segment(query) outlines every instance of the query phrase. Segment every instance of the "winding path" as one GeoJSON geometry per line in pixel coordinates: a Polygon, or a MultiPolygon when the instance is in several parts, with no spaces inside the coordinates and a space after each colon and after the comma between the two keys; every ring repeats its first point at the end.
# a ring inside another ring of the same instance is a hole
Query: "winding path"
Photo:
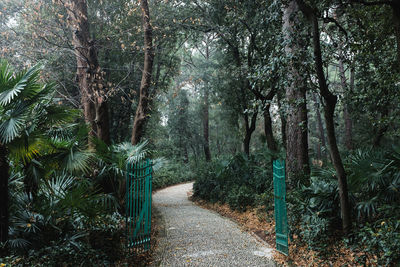
{"type": "Polygon", "coordinates": [[[257,241],[254,237],[247,233],[242,231],[237,224],[226,218],[222,217],[216,213],[199,207],[188,200],[188,194],[192,189],[193,183],[187,183],[166,188],[157,192],[153,196],[153,202],[155,207],[160,214],[162,218],[164,229],[160,235],[158,246],[155,253],[156,262],[156,266],[171,266],[175,267],[186,266],[213,266],[217,267],[230,266],[247,266],[251,267],[260,266],[275,266],[272,260],[272,249],[257,241]]]}

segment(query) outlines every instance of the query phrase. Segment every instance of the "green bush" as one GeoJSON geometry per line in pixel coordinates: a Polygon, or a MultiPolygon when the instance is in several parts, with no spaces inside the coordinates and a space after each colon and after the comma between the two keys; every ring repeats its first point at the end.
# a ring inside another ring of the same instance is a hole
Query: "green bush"
{"type": "MultiPolygon", "coordinates": [[[[347,241],[354,244],[354,248],[366,247],[364,251],[379,255],[378,264],[387,266],[399,261],[398,250],[399,252],[400,219],[398,211],[400,207],[400,151],[397,147],[389,150],[374,150],[370,149],[358,150],[347,156],[344,160],[348,180],[349,196],[353,216],[354,236],[347,241]]],[[[288,205],[289,225],[299,225],[300,227],[291,227],[291,234],[298,234],[312,249],[322,250],[326,247],[327,241],[334,229],[341,225],[339,196],[336,173],[333,167],[329,165],[323,168],[313,168],[309,186],[298,187],[288,192],[288,205]]]]}
{"type": "Polygon", "coordinates": [[[193,181],[195,177],[195,173],[192,171],[193,169],[192,165],[181,162],[176,162],[170,161],[164,161],[162,165],[164,165],[160,169],[155,171],[153,175],[153,181],[152,185],[154,190],[181,183],[186,182],[193,181]]]}
{"type": "Polygon", "coordinates": [[[390,266],[395,263],[399,263],[400,259],[400,220],[395,220],[387,220],[377,221],[376,223],[372,224],[367,223],[366,225],[355,231],[355,236],[352,241],[352,246],[359,248],[360,246],[365,247],[365,251],[378,255],[377,263],[381,266],[390,266]]]}
{"type": "Polygon", "coordinates": [[[317,213],[310,214],[312,215],[306,214],[303,215],[301,221],[301,229],[300,233],[303,241],[307,243],[310,248],[318,250],[324,249],[328,246],[327,239],[329,232],[330,225],[330,221],[326,218],[322,217],[317,213]]]}
{"type": "Polygon", "coordinates": [[[245,211],[247,207],[254,207],[261,198],[260,195],[265,194],[271,196],[272,188],[272,181],[271,158],[268,154],[257,153],[253,156],[248,157],[244,154],[238,154],[227,160],[215,160],[197,169],[196,181],[194,185],[194,196],[208,201],[226,203],[233,209],[241,211],[245,211]]]}
{"type": "Polygon", "coordinates": [[[91,266],[109,264],[117,260],[123,250],[121,240],[123,234],[122,225],[123,218],[119,213],[115,212],[117,208],[116,200],[112,196],[99,192],[92,181],[85,179],[80,179],[63,173],[55,174],[48,180],[42,180],[34,200],[25,192],[22,181],[23,176],[13,174],[10,182],[11,188],[11,205],[10,236],[8,242],[2,245],[8,247],[14,256],[3,260],[13,266],[63,266],[67,263],[71,266],[85,263],[91,266]],[[24,259],[18,262],[17,258],[24,259]]]}
{"type": "Polygon", "coordinates": [[[254,206],[255,200],[255,195],[251,189],[247,186],[243,186],[237,187],[233,187],[231,191],[228,194],[226,200],[227,204],[232,208],[239,211],[245,211],[248,206],[254,206]]]}

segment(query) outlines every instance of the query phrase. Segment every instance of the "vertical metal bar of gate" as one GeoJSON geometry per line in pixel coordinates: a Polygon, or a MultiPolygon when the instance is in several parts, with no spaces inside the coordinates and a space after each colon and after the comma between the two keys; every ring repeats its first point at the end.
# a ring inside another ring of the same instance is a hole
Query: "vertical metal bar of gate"
{"type": "Polygon", "coordinates": [[[127,165],[126,186],[126,229],[127,247],[132,248],[134,252],[144,252],[150,248],[151,226],[151,217],[152,169],[152,162],[149,158],[145,160],[136,162],[137,163],[127,165]]]}
{"type": "Polygon", "coordinates": [[[274,191],[275,209],[276,241],[276,247],[278,251],[286,255],[290,254],[289,253],[288,246],[288,225],[287,220],[286,197],[285,169],[285,160],[273,160],[273,173],[274,191]]]}

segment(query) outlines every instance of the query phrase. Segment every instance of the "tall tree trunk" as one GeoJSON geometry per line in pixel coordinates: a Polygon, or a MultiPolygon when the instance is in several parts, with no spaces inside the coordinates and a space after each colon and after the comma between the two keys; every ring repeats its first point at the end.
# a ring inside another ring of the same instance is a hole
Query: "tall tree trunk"
{"type": "MultiPolygon", "coordinates": [[[[353,149],[352,138],[352,123],[351,118],[349,113],[348,104],[344,102],[343,113],[345,125],[345,143],[346,147],[349,151],[353,149]]],[[[345,70],[343,62],[342,55],[341,54],[341,58],[339,60],[339,72],[341,83],[341,85],[345,93],[349,91],[345,74],[345,70]]],[[[353,79],[354,81],[354,76],[353,79]]]]}
{"type": "Polygon", "coordinates": [[[274,138],[272,126],[272,121],[270,113],[270,105],[268,105],[264,112],[264,131],[266,138],[268,149],[271,151],[275,151],[277,150],[277,146],[274,138]]]}
{"type": "Polygon", "coordinates": [[[321,48],[320,43],[320,36],[318,20],[312,9],[301,0],[297,0],[302,11],[309,20],[312,25],[313,46],[314,54],[315,67],[319,85],[320,94],[325,99],[324,112],[324,116],[326,124],[328,142],[330,149],[331,158],[336,171],[339,188],[339,195],[341,207],[342,227],[345,234],[348,234],[351,230],[352,226],[351,221],[350,205],[348,196],[347,179],[346,173],[342,162],[335,135],[334,118],[334,113],[337,100],[337,96],[332,94],[329,90],[324,73],[321,48]]]}
{"type": "Polygon", "coordinates": [[[207,82],[204,94],[203,116],[203,139],[204,137],[203,144],[205,156],[206,161],[211,161],[211,155],[209,143],[209,91],[208,84],[207,82]]]}
{"type": "Polygon", "coordinates": [[[131,143],[135,145],[139,143],[144,133],[144,127],[148,117],[149,107],[149,91],[151,84],[152,71],[153,67],[154,56],[154,52],[152,36],[152,27],[150,21],[150,14],[147,0],[140,0],[140,4],[142,13],[142,19],[144,35],[144,42],[145,48],[144,63],[140,88],[140,93],[138,106],[135,115],[132,131],[131,143]]]}
{"type": "MultiPolygon", "coordinates": [[[[9,189],[8,185],[9,177],[9,165],[7,155],[7,149],[4,145],[0,143],[0,242],[6,242],[8,239],[9,217],[9,189]]],[[[0,256],[6,252],[0,250],[0,256]]]]}
{"type": "Polygon", "coordinates": [[[250,143],[252,134],[255,130],[256,126],[256,122],[258,113],[256,111],[252,116],[249,122],[249,118],[248,114],[246,114],[244,115],[245,125],[245,136],[243,142],[243,149],[247,156],[251,155],[250,154],[250,143]]]}
{"type": "Polygon", "coordinates": [[[306,101],[306,91],[307,87],[305,71],[298,68],[303,65],[302,60],[304,56],[301,52],[306,42],[304,37],[299,35],[296,29],[297,24],[299,26],[300,18],[296,1],[290,1],[283,11],[283,33],[286,40],[290,40],[285,47],[286,53],[293,55],[289,60],[288,66],[289,66],[288,74],[289,80],[286,90],[286,98],[288,105],[286,132],[286,174],[290,186],[295,185],[297,178],[308,177],[310,172],[308,150],[308,125],[306,101]]]}
{"type": "MultiPolygon", "coordinates": [[[[81,102],[83,107],[85,120],[90,128],[89,135],[94,136],[109,144],[110,139],[108,113],[108,109],[106,101],[105,90],[103,79],[103,73],[99,65],[94,41],[90,37],[88,16],[86,0],[67,0],[64,4],[68,14],[68,20],[69,26],[72,32],[72,41],[77,63],[77,78],[81,95],[81,102]]],[[[93,145],[89,137],[89,146],[93,145]]]]}
{"type": "Polygon", "coordinates": [[[286,120],[285,113],[282,109],[283,108],[281,104],[281,96],[280,92],[277,92],[277,100],[279,112],[279,114],[281,122],[281,131],[282,143],[285,149],[286,149],[286,139],[287,141],[286,134],[286,124],[287,124],[286,120]]]}
{"type": "Polygon", "coordinates": [[[112,144],[111,143],[109,124],[109,121],[108,104],[103,97],[98,97],[98,99],[96,105],[96,113],[95,120],[97,131],[97,137],[108,145],[112,144]]]}
{"type": "Polygon", "coordinates": [[[189,161],[189,157],[187,145],[185,145],[184,148],[184,163],[188,163],[189,161]]]}
{"type": "MultiPolygon", "coordinates": [[[[204,94],[203,115],[203,139],[204,137],[203,144],[205,156],[206,161],[211,161],[211,155],[209,141],[209,83],[207,79],[205,83],[204,94]]],[[[209,46],[209,36],[207,36],[207,39],[205,43],[206,44],[205,59],[208,63],[210,55],[209,46]]]]}

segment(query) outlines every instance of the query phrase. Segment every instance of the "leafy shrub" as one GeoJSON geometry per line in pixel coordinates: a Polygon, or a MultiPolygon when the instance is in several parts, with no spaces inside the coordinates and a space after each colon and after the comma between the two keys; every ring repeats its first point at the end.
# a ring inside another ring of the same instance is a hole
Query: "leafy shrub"
{"type": "Polygon", "coordinates": [[[226,200],[227,203],[230,207],[239,211],[245,211],[248,206],[254,206],[255,200],[255,196],[252,190],[247,186],[241,185],[243,186],[237,187],[233,187],[231,191],[228,194],[226,200]]]}
{"type": "Polygon", "coordinates": [[[154,190],[166,187],[172,185],[190,181],[194,181],[195,174],[191,165],[180,162],[163,161],[163,165],[160,169],[155,171],[153,177],[153,181],[152,185],[154,190]]]}
{"type": "Polygon", "coordinates": [[[378,254],[377,263],[382,266],[391,266],[391,264],[395,263],[400,261],[400,220],[388,220],[384,221],[379,221],[373,224],[368,223],[355,232],[355,236],[353,242],[353,246],[355,243],[357,247],[361,246],[365,247],[365,250],[374,254],[378,254]]]}
{"type": "MultiPolygon", "coordinates": [[[[397,251],[399,251],[399,215],[398,211],[400,207],[400,149],[396,148],[389,150],[377,150],[367,149],[355,151],[344,159],[346,171],[348,175],[349,197],[354,217],[354,238],[351,239],[358,248],[363,245],[366,251],[378,255],[380,265],[389,265],[399,260],[397,251]],[[356,224],[365,226],[357,228],[356,224]]],[[[340,220],[340,208],[338,187],[335,170],[331,165],[324,168],[313,168],[309,186],[303,186],[292,190],[288,194],[289,225],[297,225],[301,227],[291,227],[291,234],[297,233],[312,249],[320,250],[325,248],[326,241],[334,228],[341,225],[340,220]]]]}
{"type": "Polygon", "coordinates": [[[327,242],[328,232],[330,225],[330,221],[323,217],[319,216],[319,213],[312,213],[311,215],[307,214],[303,214],[301,221],[301,229],[300,233],[303,241],[307,243],[310,248],[318,250],[323,249],[327,246],[327,242]]]}
{"type": "Polygon", "coordinates": [[[335,217],[338,211],[338,202],[336,193],[337,189],[337,183],[332,178],[318,177],[313,176],[310,180],[310,185],[307,187],[298,188],[293,190],[288,193],[287,201],[288,213],[288,222],[290,226],[290,234],[293,235],[295,234],[300,236],[305,243],[311,248],[317,250],[321,250],[325,248],[327,243],[326,241],[334,225],[341,225],[336,223],[335,217]],[[293,227],[297,225],[298,227],[293,227]]]}
{"type": "Polygon", "coordinates": [[[254,207],[260,198],[259,195],[264,194],[267,192],[272,192],[272,181],[271,156],[260,153],[253,156],[248,157],[244,154],[238,154],[227,160],[216,160],[197,169],[196,181],[194,185],[194,196],[209,201],[227,203],[233,209],[241,211],[245,211],[247,207],[254,207]]]}
{"type": "MultiPolygon", "coordinates": [[[[62,266],[66,263],[71,264],[80,264],[84,261],[89,264],[97,263],[101,265],[115,261],[122,254],[121,237],[123,233],[121,223],[123,217],[116,212],[117,206],[116,201],[112,196],[96,191],[94,183],[87,179],[81,179],[62,173],[55,174],[48,180],[41,180],[37,193],[34,199],[24,191],[23,176],[19,175],[12,175],[10,183],[11,189],[11,204],[10,236],[7,243],[13,255],[23,256],[23,263],[33,266],[62,266]]],[[[11,266],[21,266],[15,258],[11,257],[11,266]]]]}

